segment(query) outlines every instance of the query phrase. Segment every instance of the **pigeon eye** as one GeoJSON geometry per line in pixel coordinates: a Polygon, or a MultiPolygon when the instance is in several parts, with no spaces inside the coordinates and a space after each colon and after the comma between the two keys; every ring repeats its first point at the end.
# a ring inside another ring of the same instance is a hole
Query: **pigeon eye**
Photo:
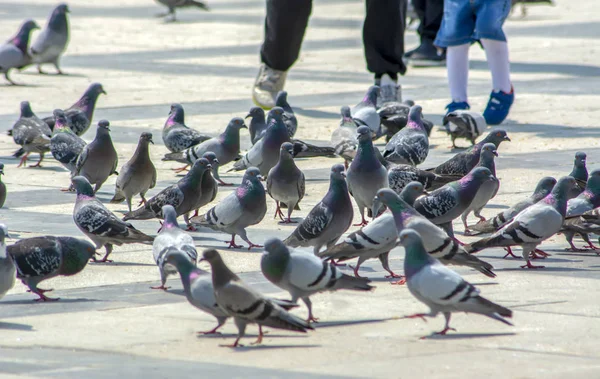
{"type": "Polygon", "coordinates": [[[500,135],[501,137],[501,133],[500,133],[495,134],[499,137],[500,135]]]}

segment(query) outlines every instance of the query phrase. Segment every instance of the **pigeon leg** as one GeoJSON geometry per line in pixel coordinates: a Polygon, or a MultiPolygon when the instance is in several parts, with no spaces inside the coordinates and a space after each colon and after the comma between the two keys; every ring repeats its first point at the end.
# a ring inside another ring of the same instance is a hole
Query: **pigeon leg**
{"type": "Polygon", "coordinates": [[[254,345],[257,345],[262,343],[264,334],[262,329],[262,325],[259,325],[259,334],[257,340],[254,342],[250,344],[254,345]]]}
{"type": "Polygon", "coordinates": [[[395,278],[402,279],[404,276],[396,274],[390,269],[389,265],[389,261],[388,256],[389,258],[389,252],[379,255],[379,260],[381,261],[382,265],[382,267],[391,275],[386,275],[385,278],[395,278]]]}
{"type": "Polygon", "coordinates": [[[317,323],[319,319],[315,317],[312,311],[312,303],[309,297],[303,297],[302,299],[303,301],[306,305],[308,309],[308,314],[307,323],[309,323],[313,322],[317,323]]]}
{"type": "Polygon", "coordinates": [[[462,246],[465,246],[465,243],[459,240],[455,237],[453,237],[454,241],[458,244],[462,246]]]}
{"type": "Polygon", "coordinates": [[[42,70],[41,65],[40,63],[38,66],[37,64],[37,67],[38,73],[43,75],[48,74],[42,70]]]}
{"type": "Polygon", "coordinates": [[[174,172],[179,173],[180,173],[187,170],[189,166],[190,165],[185,165],[185,166],[178,168],[172,169],[174,172]]]}
{"type": "Polygon", "coordinates": [[[167,287],[163,284],[159,286],[152,286],[149,288],[154,289],[161,289],[165,291],[168,291],[166,290],[171,288],[172,287],[167,287]]]}
{"type": "Polygon", "coordinates": [[[291,219],[291,215],[297,203],[295,204],[288,204],[287,220],[286,218],[283,222],[284,223],[288,224],[293,223],[297,223],[296,221],[292,221],[291,219]]]}
{"type": "Polygon", "coordinates": [[[197,231],[197,229],[193,224],[189,223],[188,222],[186,230],[189,231],[197,231]]]}
{"type": "Polygon", "coordinates": [[[109,260],[108,257],[112,252],[113,248],[113,245],[111,244],[107,244],[105,245],[106,253],[102,259],[100,260],[98,260],[94,257],[92,258],[94,263],[112,263],[113,261],[114,260],[109,260]]]}
{"type": "Polygon", "coordinates": [[[397,281],[390,282],[391,285],[402,285],[406,284],[406,277],[404,277],[400,276],[400,279],[397,281]]]}
{"type": "Polygon", "coordinates": [[[425,322],[427,322],[426,316],[431,316],[428,314],[421,313],[417,313],[415,314],[402,317],[404,319],[408,319],[419,318],[423,320],[425,322]]]}
{"type": "Polygon", "coordinates": [[[530,253],[531,258],[534,259],[544,259],[549,256],[551,256],[551,255],[541,250],[537,249],[536,249],[530,253]]]}
{"type": "Polygon", "coordinates": [[[43,294],[47,292],[51,292],[55,289],[45,289],[37,288],[37,286],[34,290],[30,289],[25,292],[27,292],[39,294],[43,294]]]}
{"type": "MultiPolygon", "coordinates": [[[[147,205],[147,201],[145,197],[145,194],[140,194],[141,201],[138,204],[138,206],[141,206],[143,204],[144,206],[147,205]]],[[[131,209],[130,207],[130,211],[131,213],[131,209]]]]}
{"type": "Polygon", "coordinates": [[[205,335],[216,334],[220,334],[222,333],[216,331],[225,324],[226,318],[224,319],[218,319],[218,325],[214,328],[208,331],[202,331],[196,333],[198,334],[205,335]]]}
{"type": "Polygon", "coordinates": [[[519,267],[522,267],[520,268],[536,269],[540,268],[544,268],[546,266],[535,266],[531,264],[530,260],[527,260],[527,264],[519,267]]]}
{"type": "Polygon", "coordinates": [[[22,166],[26,167],[26,163],[28,158],[29,153],[26,153],[21,159],[19,165],[16,167],[18,168],[22,166]]]}
{"type": "Polygon", "coordinates": [[[5,79],[12,85],[17,86],[20,84],[15,83],[9,76],[9,71],[11,70],[9,70],[5,72],[5,79]]]}
{"type": "Polygon", "coordinates": [[[40,292],[32,291],[39,296],[39,298],[33,300],[36,301],[45,301],[43,302],[50,301],[57,301],[61,298],[51,298],[44,295],[44,294],[40,292]]]}
{"type": "Polygon", "coordinates": [[[60,75],[64,75],[64,73],[60,68],[58,64],[58,62],[55,62],[53,63],[57,71],[57,74],[60,75]]]}
{"type": "Polygon", "coordinates": [[[362,220],[361,222],[357,224],[353,224],[353,226],[362,226],[360,227],[368,225],[368,221],[364,218],[364,215],[361,215],[362,220]]]}
{"type": "Polygon", "coordinates": [[[231,183],[227,183],[221,180],[222,179],[217,179],[217,180],[219,183],[219,185],[224,186],[232,186],[235,184],[231,183]]]}
{"type": "Polygon", "coordinates": [[[230,345],[222,344],[218,346],[225,347],[235,348],[240,347],[244,345],[239,344],[241,337],[238,337],[233,344],[228,344],[230,345]]]}
{"type": "MultiPolygon", "coordinates": [[[[350,265],[347,267],[351,267],[349,268],[353,269],[354,275],[356,278],[365,278],[361,276],[360,276],[358,272],[359,269],[362,262],[361,263],[359,259],[359,261],[356,266],[357,267],[353,267],[350,265]]],[[[333,261],[332,262],[333,264],[333,261]]]]}
{"type": "Polygon", "coordinates": [[[582,248],[578,248],[574,245],[572,240],[570,241],[568,241],[570,248],[567,248],[564,250],[576,252],[583,251],[586,249],[582,248]]]}
{"type": "Polygon", "coordinates": [[[447,332],[451,330],[454,331],[456,331],[456,329],[449,326],[450,319],[451,315],[451,313],[447,312],[445,312],[443,313],[446,320],[444,329],[443,330],[439,332],[435,332],[434,335],[446,335],[447,332]]]}
{"type": "Polygon", "coordinates": [[[507,254],[502,258],[505,259],[509,256],[511,256],[513,258],[520,259],[520,257],[516,256],[512,251],[511,247],[509,246],[510,247],[505,247],[505,249],[507,252],[507,254]]]}
{"type": "Polygon", "coordinates": [[[228,248],[241,248],[244,246],[240,245],[236,245],[235,242],[235,234],[232,234],[232,237],[230,241],[224,241],[224,242],[229,244],[228,248]]]}
{"type": "Polygon", "coordinates": [[[255,244],[250,241],[247,236],[245,229],[242,229],[238,231],[238,235],[247,243],[248,243],[248,250],[249,250],[254,247],[260,248],[264,247],[261,245],[255,244]]]}
{"type": "Polygon", "coordinates": [[[59,189],[63,192],[74,192],[74,188],[72,184],[67,188],[65,188],[59,189]]]}
{"type": "Polygon", "coordinates": [[[39,161],[35,164],[29,167],[32,168],[37,167],[41,167],[41,162],[42,162],[44,158],[44,154],[40,154],[40,157],[39,161]]]}
{"type": "Polygon", "coordinates": [[[282,210],[281,212],[280,203],[279,201],[276,201],[276,211],[275,209],[274,219],[278,216],[280,217],[281,221],[284,221],[284,216],[282,210]]]}
{"type": "Polygon", "coordinates": [[[344,267],[347,265],[343,263],[340,263],[340,262],[339,258],[337,262],[336,262],[332,260],[331,259],[331,264],[332,264],[337,267],[344,267]]]}

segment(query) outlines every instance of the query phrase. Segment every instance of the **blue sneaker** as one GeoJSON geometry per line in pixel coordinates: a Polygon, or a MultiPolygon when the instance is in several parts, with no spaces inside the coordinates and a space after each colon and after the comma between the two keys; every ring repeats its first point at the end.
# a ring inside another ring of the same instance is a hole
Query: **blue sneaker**
{"type": "Polygon", "coordinates": [[[486,108],[483,115],[488,125],[499,125],[505,120],[514,101],[514,89],[511,89],[511,93],[505,93],[501,91],[496,92],[492,91],[491,95],[486,108]]]}
{"type": "Polygon", "coordinates": [[[453,112],[457,110],[468,110],[470,109],[470,105],[466,102],[455,102],[453,101],[444,108],[448,110],[446,114],[453,112]]]}

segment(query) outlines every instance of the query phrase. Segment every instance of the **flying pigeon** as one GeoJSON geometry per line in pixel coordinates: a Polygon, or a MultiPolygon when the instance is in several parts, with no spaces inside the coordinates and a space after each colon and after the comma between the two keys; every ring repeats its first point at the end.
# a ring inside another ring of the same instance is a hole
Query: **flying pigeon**
{"type": "Polygon", "coordinates": [[[10,70],[14,68],[21,68],[27,66],[31,60],[28,52],[28,48],[31,31],[40,27],[32,20],[26,20],[21,26],[16,35],[0,46],[0,73],[3,73],[6,79],[10,84],[15,85],[17,84],[9,77],[10,70]]]}
{"type": "Polygon", "coordinates": [[[56,109],[53,113],[55,120],[54,133],[50,141],[50,150],[54,158],[64,166],[69,171],[71,176],[75,175],[77,170],[76,163],[80,155],[83,151],[86,145],[85,141],[74,133],[70,127],[67,118],[62,110],[56,109]]]}
{"type": "Polygon", "coordinates": [[[582,152],[577,152],[575,155],[574,165],[572,170],[569,176],[575,178],[578,184],[578,185],[575,191],[575,196],[581,194],[585,189],[588,178],[588,173],[586,165],[586,161],[587,157],[586,153],[582,152]]]}
{"type": "Polygon", "coordinates": [[[246,324],[253,323],[259,324],[259,336],[255,344],[261,343],[263,336],[262,326],[299,332],[305,332],[313,329],[309,323],[289,313],[282,307],[249,287],[234,273],[228,268],[216,250],[205,250],[202,258],[209,263],[212,269],[212,280],[217,303],[229,316],[233,317],[238,330],[237,340],[229,347],[237,347],[241,338],[245,335],[246,324]]]}
{"type": "Polygon", "coordinates": [[[168,150],[173,153],[177,153],[210,139],[210,136],[204,135],[193,129],[185,125],[184,116],[185,118],[184,110],[181,104],[176,103],[171,105],[170,111],[167,119],[163,127],[162,134],[163,141],[168,150]]]}
{"type": "Polygon", "coordinates": [[[279,162],[270,170],[267,179],[267,193],[276,201],[276,206],[275,217],[279,216],[284,223],[293,223],[291,216],[293,210],[300,210],[299,203],[305,195],[305,177],[302,171],[296,165],[293,158],[293,145],[287,141],[281,145],[279,162]],[[281,207],[287,207],[287,217],[285,220],[281,207]]]}
{"type": "Polygon", "coordinates": [[[148,243],[153,241],[153,237],[147,235],[134,228],[131,224],[124,222],[119,219],[111,212],[95,197],[91,185],[85,177],[79,176],[75,176],[72,180],[77,196],[73,212],[73,218],[76,225],[82,232],[85,235],[93,241],[97,249],[105,247],[106,253],[102,260],[98,261],[92,254],[91,258],[96,262],[109,262],[108,257],[113,249],[113,245],[121,246],[122,244],[135,243],[148,243]]]}
{"type": "Polygon", "coordinates": [[[261,270],[264,276],[273,284],[282,289],[289,292],[292,297],[292,303],[301,298],[308,308],[308,317],[307,322],[318,321],[314,316],[312,310],[312,303],[309,297],[315,293],[345,289],[359,291],[369,291],[374,288],[368,284],[371,280],[364,278],[354,277],[341,273],[332,262],[325,262],[314,255],[306,252],[301,252],[288,249],[281,240],[274,238],[265,241],[265,250],[261,259],[261,270]]]}
{"type": "Polygon", "coordinates": [[[95,184],[94,193],[98,191],[111,174],[117,174],[118,157],[111,138],[109,124],[108,120],[100,120],[98,125],[95,139],[84,147],[76,162],[76,175],[85,177],[91,184],[95,184]]]}
{"type": "Polygon", "coordinates": [[[59,61],[67,46],[69,41],[69,23],[67,17],[69,10],[68,5],[63,3],[58,5],[52,12],[45,28],[40,33],[31,46],[30,51],[33,63],[37,63],[38,73],[43,74],[41,67],[42,64],[49,63],[53,64],[56,69],[58,74],[63,74],[59,66],[59,61]]]}
{"type": "Polygon", "coordinates": [[[277,95],[275,103],[275,106],[281,107],[284,111],[283,116],[283,120],[287,128],[290,138],[293,138],[297,130],[298,122],[293,110],[289,104],[287,100],[288,91],[280,91],[277,95]]]}
{"type": "Polygon", "coordinates": [[[39,167],[44,157],[45,153],[50,151],[50,138],[52,133],[45,123],[34,114],[28,101],[23,101],[20,105],[20,117],[9,132],[12,136],[15,143],[22,147],[13,154],[14,158],[23,155],[17,168],[26,165],[27,160],[30,153],[34,152],[40,155],[39,161],[31,167],[39,167]]]}
{"type": "Polygon", "coordinates": [[[350,227],[353,216],[353,209],[348,190],[345,178],[344,167],[340,164],[336,164],[331,169],[329,190],[320,202],[316,205],[312,209],[302,222],[284,242],[288,246],[292,247],[309,246],[313,246],[315,254],[319,253],[320,249],[324,244],[328,248],[332,247],[343,233],[350,227]]]}
{"type": "Polygon", "coordinates": [[[343,158],[345,167],[348,168],[349,164],[354,158],[358,149],[357,134],[357,127],[352,119],[350,109],[348,106],[343,106],[340,111],[342,117],[338,128],[334,130],[331,136],[331,145],[335,150],[335,154],[343,158]]]}
{"type": "Polygon", "coordinates": [[[383,157],[387,160],[394,163],[409,164],[416,166],[420,164],[427,158],[429,151],[429,142],[427,133],[422,121],[422,108],[418,104],[410,108],[407,126],[394,135],[386,145],[383,157]]]}
{"type": "Polygon", "coordinates": [[[175,10],[178,8],[185,8],[194,7],[199,8],[205,11],[209,11],[209,8],[204,2],[196,0],[155,0],[159,3],[167,7],[168,7],[168,13],[158,14],[157,17],[162,17],[171,16],[170,22],[176,21],[176,15],[175,10]]]}
{"type": "Polygon", "coordinates": [[[249,250],[253,247],[263,247],[253,243],[248,238],[245,229],[249,226],[260,223],[264,217],[267,209],[266,202],[266,194],[261,179],[260,169],[253,167],[249,167],[246,171],[239,187],[224,198],[204,215],[192,218],[191,222],[200,226],[208,227],[214,230],[231,234],[231,240],[224,242],[229,244],[228,248],[242,248],[235,243],[235,236],[238,235],[249,245],[249,250]]]}
{"type": "Polygon", "coordinates": [[[0,208],[2,208],[4,204],[6,199],[7,193],[6,185],[2,182],[2,175],[4,175],[4,164],[0,162],[0,208]]]}
{"type": "Polygon", "coordinates": [[[457,111],[450,112],[445,115],[442,122],[447,133],[450,135],[452,143],[452,148],[457,148],[455,141],[458,138],[463,138],[469,140],[473,146],[477,137],[486,129],[487,125],[483,116],[481,113],[468,110],[455,110],[457,111]]]}
{"type": "Polygon", "coordinates": [[[376,109],[377,99],[380,92],[380,87],[376,86],[370,86],[364,98],[356,105],[351,110],[351,115],[353,120],[357,126],[368,126],[373,136],[377,137],[381,135],[381,121],[376,109]]]}
{"type": "Polygon", "coordinates": [[[143,132],[139,138],[138,145],[132,157],[122,168],[116,182],[115,189],[115,196],[109,201],[112,203],[120,203],[125,199],[130,213],[132,210],[131,204],[133,196],[139,194],[141,199],[140,205],[146,203],[145,195],[147,191],[155,186],[157,177],[156,170],[151,160],[149,152],[149,143],[154,144],[151,133],[143,132]]]}
{"type": "Polygon", "coordinates": [[[95,258],[95,247],[87,241],[69,237],[43,236],[23,239],[12,245],[8,246],[7,250],[13,261],[17,272],[17,278],[21,280],[24,285],[28,287],[29,291],[39,296],[35,301],[55,301],[60,299],[47,297],[45,293],[53,290],[37,288],[40,282],[59,276],[72,276],[82,271],[90,260],[95,258]]]}
{"type": "Polygon", "coordinates": [[[404,270],[407,277],[407,286],[412,295],[430,308],[430,313],[418,313],[405,318],[420,318],[426,321],[425,317],[434,317],[441,312],[445,318],[445,326],[443,330],[434,334],[444,335],[450,330],[456,330],[448,325],[453,312],[475,313],[483,315],[512,326],[505,318],[512,318],[511,310],[494,303],[480,296],[480,291],[471,284],[467,282],[458,274],[445,266],[425,251],[422,238],[417,232],[411,229],[406,229],[399,234],[400,243],[404,246],[406,254],[404,262],[404,270]]]}
{"type": "Polygon", "coordinates": [[[5,296],[7,292],[13,288],[15,283],[15,274],[16,272],[14,263],[12,257],[9,255],[7,255],[7,249],[5,241],[5,238],[8,237],[8,229],[4,224],[0,224],[0,300],[5,296]]]}

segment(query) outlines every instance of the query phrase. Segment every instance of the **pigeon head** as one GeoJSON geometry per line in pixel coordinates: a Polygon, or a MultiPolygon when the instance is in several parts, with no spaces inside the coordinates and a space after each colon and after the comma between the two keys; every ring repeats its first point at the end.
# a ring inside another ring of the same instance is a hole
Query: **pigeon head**
{"type": "Polygon", "coordinates": [[[17,33],[9,42],[17,47],[22,53],[27,53],[27,50],[29,42],[31,31],[35,29],[41,29],[36,22],[32,20],[26,20],[21,26],[17,33]]]}
{"type": "Polygon", "coordinates": [[[66,31],[68,27],[66,18],[66,14],[70,12],[67,4],[62,3],[57,6],[53,11],[51,15],[48,23],[48,27],[53,30],[58,31],[66,31]]]}
{"type": "Polygon", "coordinates": [[[281,240],[276,238],[271,238],[264,242],[264,252],[261,259],[261,269],[266,278],[276,283],[281,281],[285,277],[287,268],[290,258],[290,252],[281,240]]]}
{"type": "Polygon", "coordinates": [[[5,224],[0,224],[0,244],[4,244],[5,238],[9,236],[8,231],[8,230],[5,224]]]}
{"type": "Polygon", "coordinates": [[[105,120],[101,120],[98,122],[97,135],[98,136],[104,136],[109,135],[110,129],[110,125],[109,121],[105,120]]]}
{"type": "Polygon", "coordinates": [[[202,157],[203,158],[207,159],[210,164],[214,167],[219,164],[219,160],[217,158],[216,154],[210,151],[205,153],[204,153],[202,157]]]}
{"type": "Polygon", "coordinates": [[[258,182],[263,179],[259,169],[255,167],[249,167],[244,174],[242,182],[250,181],[253,182],[258,182]]]}
{"type": "Polygon", "coordinates": [[[586,153],[582,152],[577,152],[575,155],[574,165],[577,167],[585,167],[586,165],[586,160],[587,156],[586,153]]]}
{"type": "Polygon", "coordinates": [[[257,106],[255,106],[251,108],[245,118],[256,118],[263,119],[265,118],[265,114],[263,109],[257,106]]]}
{"type": "Polygon", "coordinates": [[[89,180],[82,176],[76,176],[72,178],[72,182],[76,192],[78,196],[81,195],[92,197],[94,196],[94,192],[89,180]]]}
{"type": "Polygon", "coordinates": [[[223,263],[222,259],[220,255],[216,250],[212,249],[208,249],[203,252],[201,261],[205,261],[212,265],[215,263],[223,263]]]}
{"type": "Polygon", "coordinates": [[[84,111],[88,119],[88,120],[92,120],[96,102],[100,94],[107,94],[103,87],[100,83],[92,83],[87,89],[79,100],[71,107],[76,107],[84,111]]]}
{"type": "Polygon", "coordinates": [[[162,208],[162,213],[164,221],[162,228],[165,229],[163,228],[179,227],[177,220],[177,214],[175,208],[171,205],[166,204],[162,208]]]}
{"type": "Polygon", "coordinates": [[[247,129],[247,127],[245,124],[243,119],[239,117],[234,117],[236,118],[231,119],[228,125],[228,129],[231,128],[238,131],[243,128],[247,129]]]}
{"type": "Polygon", "coordinates": [[[264,242],[264,247],[266,254],[276,256],[289,256],[289,250],[281,240],[277,238],[271,238],[264,242]]]}
{"type": "Polygon", "coordinates": [[[32,112],[31,106],[29,101],[23,101],[20,103],[20,107],[21,117],[33,117],[34,115],[33,110],[32,112]]]}
{"type": "Polygon", "coordinates": [[[143,132],[140,136],[139,138],[139,142],[144,142],[147,144],[151,143],[154,144],[153,139],[152,140],[153,136],[152,133],[147,132],[143,132]]]}
{"type": "Polygon", "coordinates": [[[429,256],[424,247],[422,239],[420,235],[414,230],[409,228],[399,232],[399,242],[405,249],[405,257],[404,266],[405,274],[408,280],[424,267],[432,263],[433,259],[429,256]]]}
{"type": "Polygon", "coordinates": [[[470,174],[474,180],[482,182],[485,181],[493,179],[493,176],[491,172],[488,168],[482,167],[477,167],[472,170],[470,174]]]}
{"type": "Polygon", "coordinates": [[[280,158],[283,159],[293,159],[294,153],[294,146],[292,143],[288,142],[284,142],[281,146],[280,151],[280,158]]]}
{"type": "Polygon", "coordinates": [[[359,142],[373,141],[372,140],[372,133],[371,129],[367,126],[362,126],[357,129],[357,138],[359,142]]]}
{"type": "Polygon", "coordinates": [[[412,181],[406,185],[403,189],[400,194],[400,198],[412,207],[417,198],[423,195],[429,194],[426,192],[422,183],[416,181],[412,181]]]}
{"type": "Polygon", "coordinates": [[[4,175],[4,164],[2,163],[0,163],[0,175],[4,175]]]}
{"type": "Polygon", "coordinates": [[[54,130],[70,129],[68,120],[63,110],[57,109],[53,110],[53,115],[55,119],[55,123],[54,130]]]}
{"type": "Polygon", "coordinates": [[[422,120],[422,107],[419,105],[414,105],[410,107],[410,108],[408,116],[408,120],[411,121],[411,120],[418,123],[423,121],[422,120]]]}
{"type": "Polygon", "coordinates": [[[167,121],[165,126],[171,126],[177,124],[184,124],[184,119],[185,117],[184,110],[181,104],[175,103],[171,105],[167,121]]]}
{"type": "Polygon", "coordinates": [[[187,175],[188,177],[197,178],[201,178],[203,174],[206,170],[211,170],[212,166],[209,161],[205,158],[201,158],[197,160],[193,164],[192,168],[187,175]]]}
{"type": "Polygon", "coordinates": [[[374,106],[375,106],[377,101],[377,97],[379,96],[380,91],[380,87],[375,85],[370,87],[369,88],[365,96],[362,101],[364,103],[370,104],[374,106]]]}
{"type": "Polygon", "coordinates": [[[351,115],[351,110],[349,106],[342,106],[340,110],[341,115],[344,120],[344,121],[348,121],[349,118],[351,121],[352,116],[351,115]]]}
{"type": "Polygon", "coordinates": [[[70,13],[70,11],[68,5],[65,3],[61,3],[55,8],[54,13],[62,14],[69,13],[70,13]]]}
{"type": "Polygon", "coordinates": [[[277,106],[273,108],[268,112],[268,117],[269,119],[282,120],[282,119],[284,112],[283,108],[277,106]]]}
{"type": "Polygon", "coordinates": [[[543,194],[544,198],[548,193],[550,193],[555,185],[556,185],[557,181],[555,178],[551,177],[543,177],[538,183],[534,191],[534,194],[543,194]]]}
{"type": "Polygon", "coordinates": [[[499,146],[501,142],[506,141],[511,141],[507,134],[505,130],[499,129],[495,129],[490,132],[482,142],[485,144],[486,143],[492,143],[497,147],[499,146]]]}
{"type": "Polygon", "coordinates": [[[337,164],[333,166],[332,165],[330,176],[330,178],[332,182],[337,181],[345,181],[346,175],[345,169],[343,165],[341,164],[337,164]]]}
{"type": "Polygon", "coordinates": [[[548,195],[541,201],[545,203],[553,206],[564,216],[566,213],[567,201],[572,197],[576,196],[577,192],[575,191],[578,185],[576,179],[570,176],[564,176],[559,179],[549,195],[548,195]]]}
{"type": "Polygon", "coordinates": [[[174,246],[169,246],[165,254],[165,262],[172,265],[176,267],[178,271],[182,274],[182,279],[187,275],[189,281],[189,274],[194,270],[194,265],[190,261],[188,257],[178,248],[174,246]]]}
{"type": "Polygon", "coordinates": [[[586,187],[585,192],[589,192],[589,194],[593,196],[596,195],[600,195],[600,169],[596,169],[590,173],[590,175],[586,184],[586,187]]]}
{"type": "Polygon", "coordinates": [[[276,106],[284,108],[282,107],[284,107],[289,104],[287,102],[287,98],[288,94],[287,91],[279,91],[276,97],[276,101],[275,102],[276,106]]]}
{"type": "Polygon", "coordinates": [[[496,144],[495,146],[493,143],[486,143],[482,148],[480,155],[485,157],[488,158],[492,158],[493,160],[493,156],[498,156],[496,144]]]}
{"type": "Polygon", "coordinates": [[[372,214],[378,214],[383,204],[384,205],[389,208],[392,212],[397,211],[401,211],[405,205],[403,200],[392,190],[388,188],[381,188],[376,194],[373,200],[372,209],[372,214]]]}

